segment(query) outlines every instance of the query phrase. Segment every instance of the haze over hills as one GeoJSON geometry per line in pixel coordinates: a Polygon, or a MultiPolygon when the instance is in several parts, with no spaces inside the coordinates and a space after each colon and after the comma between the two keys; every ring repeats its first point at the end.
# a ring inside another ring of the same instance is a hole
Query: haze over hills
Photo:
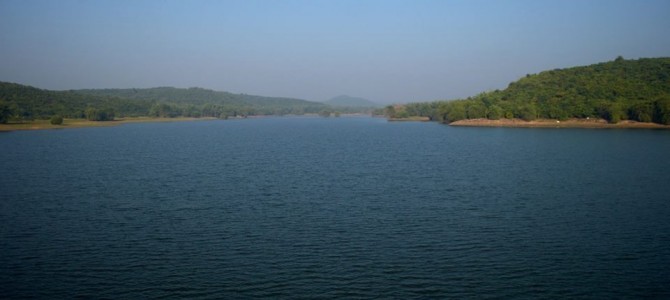
{"type": "Polygon", "coordinates": [[[380,105],[367,99],[359,97],[354,97],[346,95],[341,95],[330,99],[324,102],[325,103],[332,106],[337,107],[379,107],[380,105]]]}
{"type": "MultiPolygon", "coordinates": [[[[490,119],[515,118],[530,120],[539,118],[556,119],[599,117],[613,123],[624,120],[670,124],[670,58],[648,58],[628,60],[619,57],[613,61],[585,66],[551,70],[527,76],[509,84],[508,88],[484,93],[462,100],[408,104],[400,111],[386,111],[387,115],[404,116],[427,116],[434,120],[450,122],[465,119],[486,118],[490,119]]],[[[101,89],[58,91],[44,90],[19,84],[0,82],[0,121],[43,119],[56,115],[72,118],[90,118],[91,113],[100,112],[107,116],[200,117],[215,117],[226,118],[230,116],[298,114],[333,112],[368,112],[379,105],[366,99],[348,96],[339,96],[322,103],[290,98],[256,96],[216,91],[200,88],[179,88],[165,87],[142,89],[101,89]]]]}

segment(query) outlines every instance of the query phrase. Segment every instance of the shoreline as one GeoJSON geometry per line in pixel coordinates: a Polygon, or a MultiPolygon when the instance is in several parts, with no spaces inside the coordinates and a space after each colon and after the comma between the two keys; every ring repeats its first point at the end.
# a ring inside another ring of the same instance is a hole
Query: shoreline
{"type": "Polygon", "coordinates": [[[500,119],[496,120],[482,119],[466,119],[449,123],[450,126],[477,127],[505,127],[528,128],[607,128],[660,129],[670,129],[670,125],[665,125],[654,123],[640,122],[627,120],[621,121],[615,124],[609,123],[603,119],[570,119],[562,121],[551,119],[539,119],[531,121],[527,121],[519,119],[500,119]]]}
{"type": "Polygon", "coordinates": [[[63,125],[54,125],[50,124],[50,120],[37,120],[29,122],[21,123],[0,124],[0,132],[7,132],[19,130],[37,130],[60,129],[76,128],[95,127],[104,127],[115,126],[132,123],[155,122],[174,122],[187,121],[216,120],[216,118],[206,117],[201,118],[187,117],[170,118],[148,117],[128,117],[124,118],[118,118],[112,121],[91,121],[84,119],[64,119],[63,125]]]}
{"type": "Polygon", "coordinates": [[[431,121],[429,117],[425,117],[415,116],[414,117],[398,118],[388,118],[386,119],[390,122],[427,122],[431,121]]]}

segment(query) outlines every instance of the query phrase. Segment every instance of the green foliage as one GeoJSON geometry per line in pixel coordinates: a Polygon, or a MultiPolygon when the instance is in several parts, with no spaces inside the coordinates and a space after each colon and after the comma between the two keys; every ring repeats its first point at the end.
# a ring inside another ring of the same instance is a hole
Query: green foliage
{"type": "Polygon", "coordinates": [[[665,98],[659,99],[654,102],[654,112],[653,121],[657,123],[663,124],[670,125],[670,96],[666,96],[665,98]]]}
{"type": "Polygon", "coordinates": [[[394,106],[393,105],[389,105],[384,108],[384,115],[390,118],[395,118],[396,116],[396,111],[394,106]]]}
{"type": "Polygon", "coordinates": [[[467,119],[466,105],[468,100],[457,100],[455,101],[447,102],[440,106],[439,110],[441,114],[444,121],[448,123],[454,122],[460,120],[467,119]]]}
{"type": "Polygon", "coordinates": [[[431,120],[442,120],[438,112],[437,108],[440,103],[434,102],[425,102],[421,103],[411,103],[404,105],[399,105],[395,106],[391,105],[385,106],[383,114],[390,118],[397,118],[399,119],[417,117],[427,117],[431,120]]]}
{"type": "Polygon", "coordinates": [[[525,103],[525,104],[517,106],[517,109],[515,113],[515,117],[528,121],[531,121],[537,119],[537,113],[536,106],[532,103],[525,103]]]}
{"type": "Polygon", "coordinates": [[[167,118],[173,118],[182,115],[182,111],[178,108],[168,104],[164,103],[157,103],[153,105],[152,105],[149,111],[149,116],[167,118]]]}
{"type": "Polygon", "coordinates": [[[634,120],[644,122],[670,123],[670,67],[670,58],[659,58],[628,60],[618,57],[615,61],[579,67],[552,70],[526,76],[510,84],[506,90],[483,93],[464,100],[456,100],[445,102],[435,102],[436,106],[432,107],[433,114],[440,115],[443,121],[450,122],[468,118],[520,118],[526,120],[533,120],[537,118],[546,118],[563,120],[571,118],[601,117],[613,123],[623,120],[634,120]]]}
{"type": "Polygon", "coordinates": [[[113,110],[113,109],[106,108],[108,109],[97,109],[92,107],[88,107],[85,111],[85,115],[87,120],[92,121],[113,121],[115,117],[115,114],[113,110]]]}
{"type": "Polygon", "coordinates": [[[63,123],[63,117],[58,115],[53,115],[50,120],[50,124],[55,125],[62,125],[63,123]]]}
{"type": "Polygon", "coordinates": [[[322,117],[330,117],[331,115],[331,111],[329,110],[323,110],[318,114],[322,117]]]}
{"type": "Polygon", "coordinates": [[[182,89],[169,87],[161,87],[145,89],[116,89],[82,90],[75,91],[79,93],[94,96],[114,97],[128,100],[147,106],[145,115],[164,117],[191,116],[218,117],[223,113],[228,116],[269,115],[303,114],[310,113],[316,113],[329,108],[326,104],[291,98],[267,97],[242,94],[236,94],[199,88],[182,89]]]}
{"type": "Polygon", "coordinates": [[[415,116],[422,117],[427,117],[431,120],[441,121],[443,120],[438,111],[439,102],[422,102],[420,103],[411,103],[404,105],[404,109],[409,117],[415,116]]]}
{"type": "Polygon", "coordinates": [[[324,104],[297,99],[255,96],[251,95],[220,92],[198,88],[181,89],[173,88],[127,89],[78,90],[70,91],[52,91],[11,83],[0,82],[0,105],[0,121],[16,118],[24,120],[31,120],[36,118],[47,119],[54,115],[72,118],[111,119],[118,117],[152,116],[159,117],[208,117],[262,115],[275,115],[317,113],[330,107],[324,104]],[[97,110],[94,114],[89,108],[97,110]]]}
{"type": "Polygon", "coordinates": [[[12,116],[13,112],[9,105],[3,101],[0,101],[0,124],[6,124],[12,116]]]}
{"type": "Polygon", "coordinates": [[[606,120],[611,123],[617,123],[621,121],[621,120],[625,120],[626,116],[625,112],[623,108],[623,104],[619,102],[609,102],[605,101],[600,103],[598,107],[598,113],[600,117],[606,120]]]}
{"type": "Polygon", "coordinates": [[[488,110],[487,117],[489,119],[493,120],[497,120],[503,117],[504,115],[504,113],[501,107],[497,105],[491,105],[488,110]]]}
{"type": "Polygon", "coordinates": [[[466,114],[468,119],[471,119],[486,118],[487,114],[487,109],[483,102],[481,101],[470,101],[465,104],[466,114]]]}
{"type": "Polygon", "coordinates": [[[410,115],[407,110],[404,110],[400,111],[395,114],[395,118],[409,118],[410,116],[410,115]]]}
{"type": "Polygon", "coordinates": [[[652,122],[652,117],[654,114],[654,103],[650,102],[638,102],[640,103],[635,103],[630,106],[628,110],[628,115],[631,119],[642,122],[652,122]]]}

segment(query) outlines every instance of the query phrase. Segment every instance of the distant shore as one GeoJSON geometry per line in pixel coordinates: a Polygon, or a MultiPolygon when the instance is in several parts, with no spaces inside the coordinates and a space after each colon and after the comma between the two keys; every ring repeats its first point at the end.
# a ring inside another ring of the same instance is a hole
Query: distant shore
{"type": "Polygon", "coordinates": [[[490,127],[516,127],[539,128],[641,128],[670,129],[670,125],[664,125],[655,123],[639,122],[626,120],[614,124],[608,123],[605,119],[570,119],[562,121],[551,119],[540,119],[531,121],[527,121],[519,119],[500,119],[496,120],[482,119],[468,119],[456,121],[448,124],[452,126],[490,127]]]}
{"type": "Polygon", "coordinates": [[[410,117],[402,118],[389,118],[386,120],[393,122],[426,122],[430,121],[430,118],[428,117],[414,116],[410,117]]]}
{"type": "Polygon", "coordinates": [[[118,118],[112,121],[91,121],[83,119],[65,119],[62,125],[51,125],[49,120],[37,120],[29,122],[18,123],[0,124],[0,131],[29,130],[58,129],[92,127],[102,127],[113,126],[131,123],[150,122],[170,122],[187,121],[208,120],[212,120],[216,118],[195,118],[185,117],[169,118],[147,117],[130,117],[126,118],[118,118]]]}

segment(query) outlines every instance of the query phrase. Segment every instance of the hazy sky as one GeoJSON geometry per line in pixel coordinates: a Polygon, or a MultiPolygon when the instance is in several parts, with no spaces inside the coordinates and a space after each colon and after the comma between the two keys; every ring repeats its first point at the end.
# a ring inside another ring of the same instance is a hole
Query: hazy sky
{"type": "Polygon", "coordinates": [[[421,101],[465,97],[500,88],[528,73],[612,60],[620,55],[626,58],[670,56],[670,1],[635,0],[625,1],[607,0],[429,1],[412,0],[402,1],[269,1],[141,1],[136,0],[82,1],[56,0],[46,1],[0,0],[0,81],[16,82],[47,89],[114,88],[170,86],[181,87],[201,87],[238,93],[292,97],[320,101],[342,94],[362,97],[382,103],[421,101]]]}

